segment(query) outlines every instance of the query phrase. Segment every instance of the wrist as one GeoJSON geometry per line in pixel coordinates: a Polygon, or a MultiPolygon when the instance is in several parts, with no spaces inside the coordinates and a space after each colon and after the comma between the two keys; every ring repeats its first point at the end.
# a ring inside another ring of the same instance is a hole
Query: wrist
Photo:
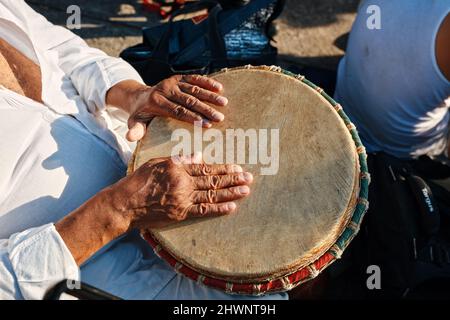
{"type": "Polygon", "coordinates": [[[116,84],[107,91],[106,98],[106,104],[117,107],[125,111],[129,114],[132,114],[148,97],[148,93],[152,88],[139,82],[134,80],[125,80],[116,84]]]}
{"type": "Polygon", "coordinates": [[[124,198],[115,196],[113,190],[110,188],[106,188],[98,194],[98,203],[95,205],[101,208],[101,218],[104,225],[108,225],[110,229],[111,235],[119,236],[129,230],[133,220],[133,216],[131,211],[127,209],[126,204],[121,201],[124,198]]]}

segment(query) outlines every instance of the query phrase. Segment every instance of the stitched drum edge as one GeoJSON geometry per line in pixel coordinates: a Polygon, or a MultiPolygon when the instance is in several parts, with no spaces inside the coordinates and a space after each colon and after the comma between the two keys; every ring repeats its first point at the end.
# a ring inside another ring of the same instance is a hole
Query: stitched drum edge
{"type": "MultiPolygon", "coordinates": [[[[345,113],[340,104],[335,101],[319,87],[305,78],[303,75],[299,75],[292,73],[277,66],[255,66],[248,65],[240,67],[223,69],[210,75],[211,76],[221,73],[244,69],[262,70],[277,73],[281,73],[294,78],[315,90],[331,105],[333,109],[340,117],[346,125],[355,144],[358,156],[360,169],[360,175],[359,179],[360,187],[355,208],[351,217],[343,229],[335,244],[316,260],[310,264],[282,277],[265,281],[258,283],[241,283],[222,280],[202,275],[191,268],[177,261],[169,252],[162,248],[158,242],[148,230],[142,235],[154,249],[158,249],[158,255],[164,260],[177,272],[201,284],[221,290],[228,293],[237,294],[253,295],[257,296],[267,294],[287,291],[305,282],[314,278],[333,262],[341,257],[342,253],[357,234],[363,218],[368,209],[369,204],[368,199],[368,190],[370,182],[370,175],[368,171],[367,160],[367,155],[356,128],[345,113]]],[[[128,167],[128,174],[132,173],[134,169],[136,157],[140,148],[141,141],[139,142],[128,167]]]]}

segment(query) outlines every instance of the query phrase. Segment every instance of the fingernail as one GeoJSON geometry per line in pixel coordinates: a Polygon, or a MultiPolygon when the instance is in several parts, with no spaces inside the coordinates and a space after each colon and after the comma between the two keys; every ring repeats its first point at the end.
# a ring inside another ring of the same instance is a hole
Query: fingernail
{"type": "Polygon", "coordinates": [[[217,121],[223,121],[225,117],[224,116],[222,113],[217,112],[213,114],[213,118],[217,121]]]}
{"type": "Polygon", "coordinates": [[[244,194],[244,195],[249,193],[250,191],[249,187],[245,186],[242,186],[238,187],[238,189],[240,194],[244,194]]]}
{"type": "Polygon", "coordinates": [[[233,202],[231,202],[227,204],[227,210],[235,210],[236,208],[236,204],[233,202]]]}
{"type": "Polygon", "coordinates": [[[217,90],[222,90],[223,87],[222,84],[218,83],[219,82],[214,82],[213,84],[214,88],[219,89],[217,90]]]}
{"type": "Polygon", "coordinates": [[[228,101],[228,99],[226,97],[220,96],[217,98],[217,102],[222,105],[224,106],[227,105],[228,101]]]}
{"type": "Polygon", "coordinates": [[[205,119],[203,119],[202,122],[203,126],[207,127],[211,127],[212,125],[210,121],[205,119]]]}
{"type": "Polygon", "coordinates": [[[232,170],[234,173],[238,173],[243,171],[242,167],[238,165],[232,165],[232,170]]]}
{"type": "Polygon", "coordinates": [[[253,179],[253,175],[251,173],[247,172],[246,172],[242,175],[244,176],[244,180],[247,182],[251,182],[253,179]]]}

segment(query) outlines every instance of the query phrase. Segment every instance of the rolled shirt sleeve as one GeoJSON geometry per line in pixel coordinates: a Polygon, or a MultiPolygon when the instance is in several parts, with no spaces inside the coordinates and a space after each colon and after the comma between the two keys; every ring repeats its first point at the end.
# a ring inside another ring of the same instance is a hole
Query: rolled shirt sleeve
{"type": "Polygon", "coordinates": [[[86,108],[87,113],[91,114],[95,120],[96,125],[90,125],[91,121],[89,117],[83,115],[84,111],[80,110],[76,116],[90,131],[101,138],[118,151],[124,162],[128,162],[135,144],[127,141],[124,137],[128,129],[127,122],[129,114],[123,110],[116,107],[106,105],[106,96],[109,89],[118,83],[125,80],[134,80],[140,83],[145,84],[141,77],[134,68],[122,59],[108,56],[103,51],[88,46],[85,41],[68,30],[58,26],[50,25],[59,33],[64,33],[67,40],[56,45],[48,50],[57,54],[58,58],[58,66],[70,79],[73,86],[77,91],[84,104],[77,107],[86,108]],[[107,132],[98,132],[98,128],[104,128],[108,130],[116,137],[112,139],[107,132]]]}
{"type": "Polygon", "coordinates": [[[144,84],[142,79],[135,69],[122,59],[108,56],[103,52],[97,49],[89,47],[82,39],[75,35],[71,39],[51,49],[58,52],[59,60],[59,65],[64,72],[69,76],[73,84],[88,107],[90,112],[95,114],[106,108],[106,94],[109,89],[119,82],[126,80],[134,80],[144,84]]]}
{"type": "Polygon", "coordinates": [[[0,299],[42,299],[47,291],[59,282],[65,279],[79,280],[80,276],[79,269],[73,257],[53,224],[48,224],[43,226],[30,229],[11,235],[9,239],[0,239],[0,299]]]}

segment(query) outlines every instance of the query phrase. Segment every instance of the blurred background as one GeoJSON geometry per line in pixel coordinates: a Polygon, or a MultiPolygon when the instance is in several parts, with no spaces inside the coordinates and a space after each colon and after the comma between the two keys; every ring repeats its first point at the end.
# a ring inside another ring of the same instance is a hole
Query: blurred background
{"type": "MultiPolygon", "coordinates": [[[[281,16],[275,21],[277,32],[275,39],[281,64],[294,64],[298,66],[309,66],[335,70],[339,60],[344,53],[347,35],[355,17],[359,0],[287,0],[281,16]]],[[[78,5],[81,10],[81,29],[73,31],[87,41],[89,45],[99,48],[112,56],[117,56],[126,48],[142,42],[142,27],[156,26],[163,21],[162,17],[157,13],[150,11],[144,4],[145,0],[130,1],[118,0],[99,0],[95,1],[85,0],[26,0],[34,9],[42,14],[55,24],[66,26],[66,21],[69,15],[66,11],[70,5],[78,5]]]]}

